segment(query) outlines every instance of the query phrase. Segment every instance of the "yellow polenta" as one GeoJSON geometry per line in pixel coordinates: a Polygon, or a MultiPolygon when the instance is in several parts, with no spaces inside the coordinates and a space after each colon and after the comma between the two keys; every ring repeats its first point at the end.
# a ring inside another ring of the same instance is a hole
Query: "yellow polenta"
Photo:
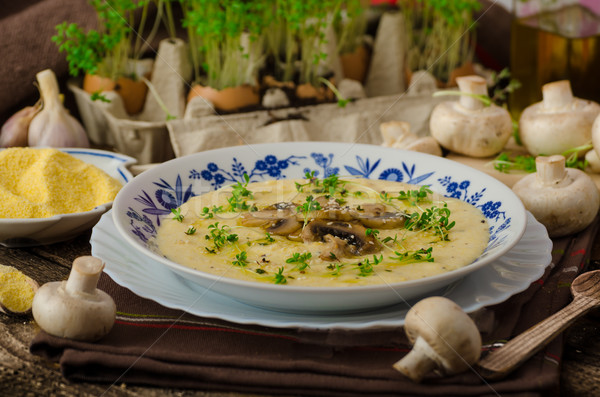
{"type": "Polygon", "coordinates": [[[89,211],[99,205],[112,201],[122,186],[120,182],[97,167],[87,163],[59,150],[50,148],[11,148],[0,151],[0,218],[46,218],[61,214],[68,214],[89,211]]]}
{"type": "Polygon", "coordinates": [[[192,198],[167,218],[163,219],[154,242],[159,252],[174,262],[215,275],[252,281],[303,286],[342,286],[390,283],[422,278],[450,271],[472,263],[483,251],[489,241],[489,227],[482,211],[458,199],[447,198],[413,185],[377,180],[339,178],[335,183],[312,180],[288,180],[268,181],[226,188],[192,198]]]}
{"type": "Polygon", "coordinates": [[[35,293],[35,290],[28,280],[28,277],[17,269],[9,266],[0,265],[0,304],[13,313],[23,313],[30,310],[35,293]]]}

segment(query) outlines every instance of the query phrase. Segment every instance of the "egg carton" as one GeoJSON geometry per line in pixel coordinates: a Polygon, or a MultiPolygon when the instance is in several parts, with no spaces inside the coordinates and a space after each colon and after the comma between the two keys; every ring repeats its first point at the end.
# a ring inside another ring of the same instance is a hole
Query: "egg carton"
{"type": "Polygon", "coordinates": [[[142,66],[152,71],[150,80],[153,89],[149,90],[142,113],[132,116],[127,114],[121,97],[111,90],[101,93],[109,102],[92,100],[90,94],[81,89],[81,79],[73,79],[68,82],[67,87],[74,95],[82,121],[92,144],[102,147],[112,147],[119,152],[137,159],[139,164],[157,163],[172,159],[174,155],[166,123],[168,113],[176,117],[182,117],[184,112],[186,83],[190,78],[191,71],[187,57],[186,43],[178,39],[167,39],[160,42],[156,60],[141,60],[142,66]]]}

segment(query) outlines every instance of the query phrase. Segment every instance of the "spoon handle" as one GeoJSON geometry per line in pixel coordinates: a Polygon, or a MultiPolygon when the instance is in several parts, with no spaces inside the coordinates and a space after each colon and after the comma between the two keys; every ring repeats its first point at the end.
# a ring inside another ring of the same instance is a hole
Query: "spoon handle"
{"type": "Polygon", "coordinates": [[[596,300],[581,297],[575,299],[568,305],[561,310],[532,327],[511,340],[500,348],[492,352],[485,357],[478,363],[479,368],[479,372],[485,379],[499,379],[508,374],[518,366],[537,352],[575,321],[579,317],[598,305],[598,301],[596,300]]]}

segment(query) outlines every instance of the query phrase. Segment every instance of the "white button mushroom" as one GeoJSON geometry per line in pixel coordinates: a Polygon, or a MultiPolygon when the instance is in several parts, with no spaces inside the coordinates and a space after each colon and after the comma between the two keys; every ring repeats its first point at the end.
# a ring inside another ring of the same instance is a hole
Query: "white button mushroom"
{"type": "Polygon", "coordinates": [[[42,329],[51,335],[78,340],[95,341],[106,335],[113,326],[116,314],[116,307],[112,298],[106,293],[96,288],[100,276],[104,266],[100,259],[90,256],[84,256],[76,259],[73,263],[71,272],[67,281],[52,282],[44,284],[36,293],[32,304],[32,312],[35,320],[42,329]]]}
{"type": "Polygon", "coordinates": [[[519,134],[525,148],[534,156],[560,154],[572,148],[588,144],[592,139],[592,125],[595,119],[600,113],[600,105],[595,102],[581,99],[574,97],[568,79],[545,84],[542,88],[543,101],[528,106],[523,112],[519,120],[519,134]]]}
{"type": "Polygon", "coordinates": [[[443,147],[451,151],[471,157],[487,157],[499,153],[504,147],[512,134],[512,120],[507,110],[492,103],[487,107],[477,96],[488,97],[486,80],[482,77],[474,75],[460,77],[456,79],[461,95],[458,101],[443,102],[435,106],[430,118],[430,133],[439,143],[443,147]]]}
{"type": "Polygon", "coordinates": [[[600,195],[594,182],[585,172],[572,168],[565,168],[565,157],[560,154],[547,157],[541,156],[536,157],[536,173],[526,176],[515,184],[512,189],[522,201],[527,210],[531,212],[536,219],[546,227],[550,237],[557,237],[569,235],[582,230],[592,223],[600,207],[600,195]]]}
{"type": "Polygon", "coordinates": [[[432,136],[420,137],[410,131],[410,124],[402,121],[391,121],[381,123],[380,130],[383,140],[382,146],[409,150],[441,156],[442,152],[441,148],[435,139],[432,136]]]}
{"type": "Polygon", "coordinates": [[[592,139],[593,149],[586,153],[586,160],[588,160],[591,170],[596,173],[600,173],[600,115],[598,115],[594,121],[592,125],[591,132],[592,139]]]}
{"type": "Polygon", "coordinates": [[[393,365],[395,369],[416,382],[420,382],[425,375],[435,369],[445,374],[455,374],[466,370],[479,360],[482,345],[480,333],[472,319],[455,303],[447,298],[435,296],[421,300],[410,309],[406,315],[404,329],[413,347],[407,355],[393,365]]]}

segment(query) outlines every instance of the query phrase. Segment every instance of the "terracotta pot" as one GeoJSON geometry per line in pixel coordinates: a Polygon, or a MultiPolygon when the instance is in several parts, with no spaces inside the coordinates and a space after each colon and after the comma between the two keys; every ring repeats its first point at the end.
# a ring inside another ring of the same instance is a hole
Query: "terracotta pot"
{"type": "Polygon", "coordinates": [[[371,52],[366,45],[360,45],[354,52],[342,54],[340,56],[340,60],[345,79],[346,78],[351,79],[364,83],[367,75],[371,57],[371,52]]]}
{"type": "Polygon", "coordinates": [[[109,78],[95,75],[85,75],[83,83],[83,90],[91,94],[96,92],[107,91],[114,91],[118,93],[123,100],[125,109],[129,115],[133,115],[139,113],[143,108],[148,89],[147,85],[141,80],[137,81],[132,79],[122,77],[118,78],[116,82],[109,78]]]}
{"type": "Polygon", "coordinates": [[[212,102],[215,108],[225,111],[233,111],[242,108],[254,105],[258,105],[260,103],[260,99],[257,88],[248,84],[247,84],[235,87],[229,87],[222,90],[217,90],[213,88],[199,85],[194,85],[190,91],[187,98],[188,103],[194,96],[200,96],[212,102]]]}

